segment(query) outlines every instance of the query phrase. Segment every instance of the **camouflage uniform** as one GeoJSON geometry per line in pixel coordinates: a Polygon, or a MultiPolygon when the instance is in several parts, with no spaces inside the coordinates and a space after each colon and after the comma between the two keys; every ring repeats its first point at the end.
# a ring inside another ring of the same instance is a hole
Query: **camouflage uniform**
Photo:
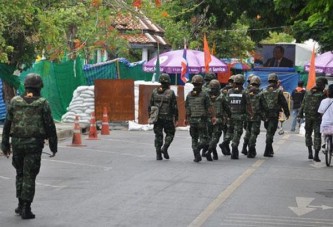
{"type": "Polygon", "coordinates": [[[228,116],[229,119],[231,114],[227,101],[220,91],[220,84],[218,80],[212,80],[209,85],[210,89],[209,94],[211,101],[213,104],[214,110],[216,117],[216,123],[214,126],[209,117],[208,130],[210,134],[210,141],[208,151],[206,157],[208,161],[212,161],[211,154],[212,152],[213,154],[213,158],[214,160],[218,160],[218,155],[216,149],[217,143],[218,143],[221,136],[223,127],[226,123],[226,119],[225,116],[228,116]]]}
{"type": "Polygon", "coordinates": [[[263,111],[262,113],[263,105],[263,100],[260,88],[259,87],[261,82],[259,76],[253,76],[250,81],[250,86],[244,94],[244,104],[246,107],[247,119],[246,117],[247,125],[246,132],[249,133],[248,138],[244,138],[244,144],[249,145],[249,150],[246,154],[248,158],[254,158],[256,155],[256,147],[255,149],[257,137],[259,135],[260,131],[261,120],[263,119],[263,111]]]}
{"type": "Polygon", "coordinates": [[[274,152],[272,144],[274,136],[278,126],[278,122],[279,114],[282,108],[287,118],[289,118],[290,114],[288,104],[284,96],[282,91],[277,87],[278,77],[275,73],[271,73],[268,77],[269,84],[267,88],[262,93],[264,101],[265,120],[264,125],[266,129],[266,145],[264,155],[266,157],[273,157],[274,152]]]}
{"type": "MultiPolygon", "coordinates": [[[[195,75],[192,79],[192,83],[194,86],[193,91],[189,92],[186,98],[185,105],[186,114],[185,123],[190,125],[190,133],[192,140],[192,147],[194,155],[194,162],[200,162],[201,160],[200,150],[204,148],[205,146],[209,145],[207,134],[207,126],[208,118],[212,110],[212,105],[208,94],[202,91],[202,87],[203,79],[200,75],[195,75]]],[[[212,115],[212,119],[216,116],[212,115]]]]}
{"type": "Polygon", "coordinates": [[[318,113],[318,109],[320,104],[322,100],[326,98],[326,96],[323,91],[328,79],[320,77],[316,81],[316,86],[310,90],[306,92],[298,115],[299,118],[303,118],[305,114],[305,142],[308,149],[308,154],[309,152],[308,158],[318,162],[320,162],[319,155],[321,144],[321,139],[320,126],[322,117],[320,113],[318,113]],[[313,155],[312,146],[314,147],[315,151],[315,158],[313,155]],[[312,142],[312,134],[314,131],[314,142],[312,142]]]}
{"type": "Polygon", "coordinates": [[[148,110],[150,113],[151,106],[158,106],[159,108],[158,119],[156,123],[154,123],[155,142],[156,156],[156,160],[162,160],[162,153],[165,159],[169,159],[168,149],[174,138],[175,132],[175,125],[178,120],[178,109],[176,96],[173,90],[169,89],[170,83],[170,78],[168,74],[162,74],[159,80],[162,85],[159,87],[154,89],[150,100],[150,104],[148,110]],[[165,133],[164,145],[163,142],[163,128],[165,133]]]}
{"type": "Polygon", "coordinates": [[[228,153],[228,149],[230,141],[232,140],[232,150],[231,159],[238,159],[238,147],[240,140],[240,138],[243,132],[243,128],[245,112],[245,107],[242,102],[242,98],[244,90],[243,87],[244,79],[243,75],[239,74],[235,76],[234,83],[234,87],[228,91],[227,97],[227,101],[231,111],[231,117],[229,122],[230,124],[227,133],[221,146],[223,153],[228,153]]]}
{"type": "Polygon", "coordinates": [[[16,196],[19,200],[19,207],[14,211],[21,215],[23,219],[28,219],[36,217],[31,211],[30,205],[34,198],[35,192],[35,181],[40,169],[41,163],[41,156],[44,145],[44,140],[48,138],[50,149],[54,155],[57,151],[57,137],[56,130],[49,105],[45,98],[40,97],[40,90],[43,85],[40,77],[36,74],[28,74],[25,81],[26,93],[22,96],[15,96],[11,101],[8,108],[6,119],[4,124],[1,147],[4,153],[10,153],[10,147],[9,138],[12,137],[11,142],[13,153],[12,163],[16,170],[16,196]]]}

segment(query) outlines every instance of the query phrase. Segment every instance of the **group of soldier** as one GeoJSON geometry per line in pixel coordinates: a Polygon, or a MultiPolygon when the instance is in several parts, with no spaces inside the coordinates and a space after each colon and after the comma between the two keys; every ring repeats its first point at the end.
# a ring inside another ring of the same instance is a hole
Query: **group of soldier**
{"type": "MultiPolygon", "coordinates": [[[[260,90],[261,78],[253,74],[247,77],[248,86],[244,88],[245,77],[241,74],[231,76],[227,85],[221,89],[220,82],[216,79],[216,75],[212,73],[207,73],[204,77],[200,75],[194,75],[192,78],[193,89],[187,94],[185,104],[186,115],[184,124],[189,125],[189,130],[192,141],[192,148],[194,156],[194,162],[200,162],[204,156],[208,161],[218,160],[217,146],[223,132],[223,141],[219,146],[224,155],[230,155],[232,159],[239,159],[239,150],[238,148],[243,131],[245,131],[242,153],[249,158],[255,158],[257,154],[256,145],[256,141],[260,131],[261,122],[264,121],[264,125],[266,129],[266,146],[264,152],[264,157],[273,157],[274,153],[272,144],[275,133],[278,127],[280,113],[282,110],[288,120],[290,114],[288,104],[282,91],[278,86],[278,76],[274,73],[268,75],[268,87],[260,90]]],[[[170,88],[170,78],[168,74],[162,74],[160,77],[161,86],[155,89],[152,94],[149,107],[150,112],[151,106],[158,106],[160,110],[158,120],[154,124],[156,156],[156,160],[169,159],[168,149],[174,137],[178,119],[178,111],[176,97],[174,93],[170,88]],[[164,145],[163,142],[163,128],[166,134],[164,145]]]]}

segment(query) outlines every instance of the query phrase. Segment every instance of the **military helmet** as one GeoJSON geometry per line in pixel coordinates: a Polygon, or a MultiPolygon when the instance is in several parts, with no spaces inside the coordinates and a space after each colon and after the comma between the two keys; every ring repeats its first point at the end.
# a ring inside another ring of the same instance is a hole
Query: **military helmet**
{"type": "Polygon", "coordinates": [[[242,74],[239,74],[235,75],[234,79],[234,83],[236,83],[243,84],[245,79],[244,80],[244,76],[242,74]]]}
{"type": "Polygon", "coordinates": [[[324,77],[319,77],[316,79],[316,83],[322,83],[323,85],[327,85],[328,84],[328,80],[324,77]]]}
{"type": "Polygon", "coordinates": [[[259,76],[253,75],[250,81],[250,84],[255,84],[260,85],[261,84],[261,80],[259,76]]]}
{"type": "Polygon", "coordinates": [[[192,78],[192,84],[203,84],[203,77],[202,76],[197,74],[198,75],[194,75],[192,78]]]}
{"type": "Polygon", "coordinates": [[[206,73],[204,77],[205,82],[206,81],[210,81],[214,79],[216,79],[216,75],[214,73],[210,72],[208,73],[206,73]]]}
{"type": "Polygon", "coordinates": [[[169,74],[165,73],[162,73],[159,78],[159,82],[162,83],[166,83],[170,84],[171,80],[169,74]]]}
{"type": "Polygon", "coordinates": [[[27,88],[36,88],[40,89],[43,88],[43,82],[41,78],[38,74],[33,73],[29,73],[26,77],[24,83],[24,87],[27,88]]]}
{"type": "Polygon", "coordinates": [[[250,83],[252,77],[256,75],[254,74],[250,74],[247,78],[247,82],[250,83]]]}
{"type": "Polygon", "coordinates": [[[231,75],[229,78],[228,82],[232,82],[230,83],[234,82],[235,75],[231,75]]]}
{"type": "Polygon", "coordinates": [[[276,73],[272,73],[268,75],[268,81],[273,81],[278,82],[279,78],[278,80],[278,77],[276,73]]]}
{"type": "Polygon", "coordinates": [[[220,90],[221,89],[220,84],[220,82],[218,80],[214,79],[210,81],[209,86],[211,89],[216,89],[220,90]]]}

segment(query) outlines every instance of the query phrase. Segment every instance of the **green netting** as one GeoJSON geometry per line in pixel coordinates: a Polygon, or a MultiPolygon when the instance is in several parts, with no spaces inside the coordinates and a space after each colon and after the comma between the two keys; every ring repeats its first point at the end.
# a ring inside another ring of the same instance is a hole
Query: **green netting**
{"type": "Polygon", "coordinates": [[[122,62],[119,62],[119,78],[122,79],[129,79],[138,80],[151,81],[152,77],[153,74],[151,73],[144,72],[142,69],[142,64],[138,64],[134,66],[130,66],[130,67],[126,64],[122,62]]]}
{"type": "MultiPolygon", "coordinates": [[[[61,120],[61,116],[67,112],[66,108],[67,108],[69,104],[72,99],[73,92],[77,87],[83,85],[87,85],[82,71],[83,65],[83,61],[79,59],[78,59],[60,63],[55,63],[47,61],[41,61],[33,65],[33,67],[21,73],[20,80],[23,81],[28,73],[36,73],[40,75],[43,79],[44,87],[42,90],[42,96],[46,98],[49,101],[52,112],[53,118],[59,121],[61,120]]],[[[22,93],[24,89],[22,82],[18,92],[22,93]]]]}
{"type": "Polygon", "coordinates": [[[17,89],[20,85],[20,81],[19,77],[18,77],[14,75],[13,74],[16,68],[15,65],[4,64],[0,63],[0,78],[5,81],[11,86],[17,89]]]}

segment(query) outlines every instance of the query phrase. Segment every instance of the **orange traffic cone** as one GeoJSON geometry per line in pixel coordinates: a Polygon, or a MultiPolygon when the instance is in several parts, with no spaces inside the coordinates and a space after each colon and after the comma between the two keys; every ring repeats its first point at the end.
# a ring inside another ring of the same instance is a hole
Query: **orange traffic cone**
{"type": "Polygon", "coordinates": [[[73,133],[72,144],[68,146],[87,146],[82,144],[81,135],[81,129],[79,123],[79,118],[80,117],[76,116],[74,122],[74,128],[73,133]]]}
{"type": "Polygon", "coordinates": [[[109,135],[110,133],[109,124],[109,120],[107,112],[107,108],[105,107],[104,106],[103,113],[102,122],[101,135],[109,135]]]}
{"type": "Polygon", "coordinates": [[[91,116],[89,131],[89,135],[88,140],[98,140],[97,135],[97,131],[95,117],[95,113],[93,112],[92,111],[91,116]]]}

